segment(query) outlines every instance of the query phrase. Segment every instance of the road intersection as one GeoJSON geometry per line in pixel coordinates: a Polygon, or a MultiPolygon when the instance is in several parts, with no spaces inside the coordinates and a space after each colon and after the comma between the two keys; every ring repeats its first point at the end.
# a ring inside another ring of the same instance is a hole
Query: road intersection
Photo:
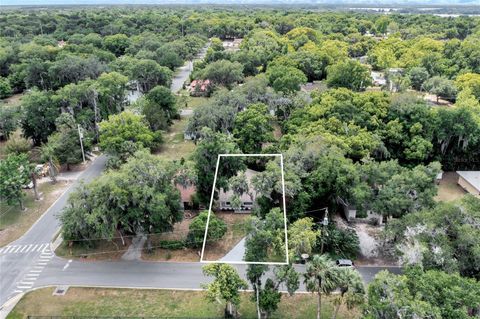
{"type": "MultiPolygon", "coordinates": [[[[70,286],[87,286],[133,288],[172,289],[199,289],[207,280],[202,273],[202,264],[198,262],[182,263],[173,262],[117,261],[103,261],[89,262],[63,259],[54,255],[50,246],[45,244],[52,241],[60,226],[57,217],[67,202],[69,194],[82,182],[88,182],[100,175],[104,168],[106,160],[105,156],[99,156],[83,173],[78,180],[72,184],[22,238],[4,247],[0,253],[0,305],[20,293],[39,287],[63,285],[70,286]]],[[[371,281],[377,272],[385,269],[399,274],[401,269],[397,267],[359,267],[358,269],[367,283],[371,281]]],[[[235,265],[242,276],[245,272],[245,265],[235,265]]],[[[298,270],[302,271],[303,267],[298,265],[298,270]]]]}

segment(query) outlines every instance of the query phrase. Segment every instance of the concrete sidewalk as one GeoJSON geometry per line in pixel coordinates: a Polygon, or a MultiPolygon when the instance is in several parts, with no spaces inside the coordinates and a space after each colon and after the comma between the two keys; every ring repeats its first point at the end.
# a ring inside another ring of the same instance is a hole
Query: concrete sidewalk
{"type": "Polygon", "coordinates": [[[240,242],[236,245],[223,257],[218,261],[227,262],[239,262],[244,261],[245,249],[245,243],[246,237],[242,238],[240,242]]]}

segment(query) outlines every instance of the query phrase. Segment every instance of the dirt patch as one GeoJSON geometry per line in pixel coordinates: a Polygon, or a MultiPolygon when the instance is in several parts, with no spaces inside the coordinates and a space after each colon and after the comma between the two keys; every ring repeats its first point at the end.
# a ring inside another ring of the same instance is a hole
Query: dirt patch
{"type": "Polygon", "coordinates": [[[434,200],[439,201],[443,201],[447,202],[456,200],[463,197],[467,193],[457,184],[459,176],[456,172],[444,172],[443,177],[438,186],[438,193],[434,200]]]}
{"type": "MultiPolygon", "coordinates": [[[[193,219],[185,219],[181,222],[174,225],[174,231],[157,235],[151,235],[152,246],[154,248],[152,253],[143,252],[142,259],[152,261],[166,261],[189,262],[196,262],[200,261],[201,252],[201,248],[198,249],[186,248],[176,250],[159,248],[159,242],[163,240],[185,240],[188,234],[189,226],[193,219]]],[[[238,214],[232,213],[220,212],[216,215],[227,223],[227,232],[222,240],[208,245],[205,250],[204,260],[216,260],[221,258],[230,250],[245,236],[246,232],[245,224],[249,214],[238,214]]]]}
{"type": "Polygon", "coordinates": [[[111,241],[107,240],[89,241],[90,246],[79,244],[74,245],[70,242],[64,241],[62,243],[55,252],[58,256],[73,259],[85,261],[93,261],[106,260],[110,261],[115,260],[119,260],[131,244],[133,237],[131,236],[124,236],[124,242],[118,237],[111,241]]]}
{"type": "Polygon", "coordinates": [[[367,266],[380,266],[397,265],[397,261],[393,260],[382,255],[379,249],[380,245],[380,235],[384,228],[383,226],[375,226],[365,223],[358,223],[354,225],[354,227],[360,242],[360,254],[359,258],[355,261],[357,265],[367,266]]]}
{"type": "Polygon", "coordinates": [[[207,245],[205,249],[204,256],[204,260],[209,260],[211,261],[220,259],[228,253],[233,247],[239,243],[242,238],[246,236],[247,232],[247,226],[249,222],[250,218],[250,214],[222,213],[216,213],[217,216],[222,219],[227,223],[228,229],[226,234],[220,241],[207,245]]]}

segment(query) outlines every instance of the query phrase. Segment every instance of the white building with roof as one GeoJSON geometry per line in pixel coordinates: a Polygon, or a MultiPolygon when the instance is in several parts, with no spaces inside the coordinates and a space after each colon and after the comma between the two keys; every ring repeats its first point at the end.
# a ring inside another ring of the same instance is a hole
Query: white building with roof
{"type": "Polygon", "coordinates": [[[473,195],[480,198],[480,171],[458,171],[456,172],[459,176],[458,183],[464,190],[473,195]]]}

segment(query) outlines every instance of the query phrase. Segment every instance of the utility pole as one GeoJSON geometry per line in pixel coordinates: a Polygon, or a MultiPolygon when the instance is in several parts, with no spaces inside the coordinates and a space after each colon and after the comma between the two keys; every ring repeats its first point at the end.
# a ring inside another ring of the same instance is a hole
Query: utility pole
{"type": "Polygon", "coordinates": [[[325,215],[323,221],[321,222],[322,228],[321,237],[322,235],[321,244],[321,254],[323,254],[324,246],[324,238],[326,230],[326,228],[328,225],[328,208],[325,208],[325,215]]]}
{"type": "Polygon", "coordinates": [[[78,131],[80,143],[82,153],[83,163],[84,165],[85,163],[85,157],[83,145],[83,140],[82,142],[83,137],[83,133],[81,131],[80,124],[78,124],[77,129],[78,127],[78,131]]]}

